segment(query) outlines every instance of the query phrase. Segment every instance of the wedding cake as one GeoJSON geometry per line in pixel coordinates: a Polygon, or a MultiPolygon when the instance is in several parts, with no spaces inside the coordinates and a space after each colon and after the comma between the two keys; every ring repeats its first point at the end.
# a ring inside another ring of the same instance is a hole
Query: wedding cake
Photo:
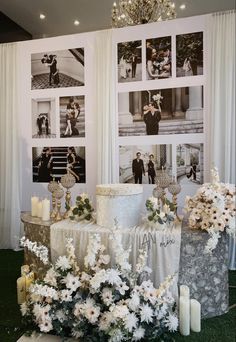
{"type": "Polygon", "coordinates": [[[115,220],[120,228],[129,228],[135,226],[139,224],[140,214],[141,207],[143,198],[143,189],[142,185],[130,184],[107,184],[103,185],[97,185],[96,188],[97,219],[97,224],[104,227],[114,227],[115,220]]]}

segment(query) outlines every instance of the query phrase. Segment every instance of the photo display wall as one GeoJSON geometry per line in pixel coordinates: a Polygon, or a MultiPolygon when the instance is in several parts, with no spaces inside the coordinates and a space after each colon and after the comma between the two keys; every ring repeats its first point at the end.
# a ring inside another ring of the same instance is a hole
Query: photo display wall
{"type": "Polygon", "coordinates": [[[76,179],[76,183],[72,190],[72,196],[73,202],[79,193],[86,192],[93,194],[96,183],[96,174],[87,172],[96,168],[96,157],[92,147],[96,145],[95,115],[93,99],[94,87],[93,79],[94,71],[92,60],[94,52],[94,33],[88,33],[69,36],[44,39],[20,43],[20,58],[22,62],[21,89],[21,114],[22,154],[22,168],[24,172],[22,179],[23,196],[22,194],[22,210],[29,209],[31,195],[35,194],[40,197],[51,196],[47,189],[48,183],[52,180],[60,181],[61,177],[66,174],[69,169],[76,179]]]}
{"type": "Polygon", "coordinates": [[[177,22],[173,21],[144,25],[142,27],[125,28],[115,32],[114,43],[114,52],[116,56],[117,80],[117,160],[119,168],[117,177],[120,183],[143,183],[145,195],[151,195],[155,181],[160,171],[164,170],[181,184],[182,190],[180,195],[181,207],[186,194],[193,194],[204,181],[204,175],[206,167],[204,158],[206,154],[205,141],[206,130],[205,125],[207,112],[205,107],[206,87],[206,64],[204,19],[200,17],[193,17],[177,22]]]}

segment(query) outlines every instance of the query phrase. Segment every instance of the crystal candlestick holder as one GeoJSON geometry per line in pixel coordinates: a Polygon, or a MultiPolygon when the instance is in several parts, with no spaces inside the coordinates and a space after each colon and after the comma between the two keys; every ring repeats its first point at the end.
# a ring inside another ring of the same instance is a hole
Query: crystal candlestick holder
{"type": "Polygon", "coordinates": [[[64,191],[59,185],[58,188],[55,192],[56,193],[54,193],[57,200],[57,212],[55,217],[55,221],[59,221],[63,219],[63,217],[61,213],[61,199],[64,195],[64,191]]]}
{"type": "Polygon", "coordinates": [[[162,189],[158,184],[153,190],[153,197],[157,198],[158,203],[158,207],[160,204],[160,200],[162,197],[163,193],[162,189]]]}
{"type": "Polygon", "coordinates": [[[62,185],[66,190],[65,202],[66,206],[66,211],[64,215],[64,217],[65,219],[69,217],[69,213],[71,204],[71,192],[68,190],[71,188],[75,185],[76,181],[75,177],[71,174],[68,172],[67,174],[62,176],[61,179],[61,183],[62,185]]]}
{"type": "Polygon", "coordinates": [[[53,181],[51,181],[48,185],[48,190],[52,195],[52,211],[50,216],[52,220],[54,220],[56,216],[57,211],[56,208],[56,201],[55,192],[58,188],[59,186],[57,182],[56,182],[54,178],[53,181]]]}
{"type": "Polygon", "coordinates": [[[168,191],[172,194],[172,200],[175,207],[175,213],[178,219],[179,219],[178,215],[177,214],[177,195],[181,192],[181,188],[180,184],[175,181],[172,181],[168,187],[168,191]]]}
{"type": "Polygon", "coordinates": [[[171,181],[171,179],[167,173],[163,170],[162,169],[159,173],[158,171],[157,180],[157,184],[162,190],[162,194],[161,199],[164,205],[165,200],[166,192],[165,194],[165,189],[170,185],[171,181]]]}

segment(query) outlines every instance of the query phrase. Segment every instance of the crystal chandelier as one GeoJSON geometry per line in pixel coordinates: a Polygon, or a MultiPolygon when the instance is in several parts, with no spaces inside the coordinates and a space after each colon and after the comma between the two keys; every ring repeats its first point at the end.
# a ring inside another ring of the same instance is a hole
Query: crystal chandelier
{"type": "Polygon", "coordinates": [[[112,27],[122,27],[126,26],[143,24],[153,22],[172,19],[176,17],[175,5],[172,1],[168,0],[119,0],[118,4],[114,2],[112,10],[112,27]]]}

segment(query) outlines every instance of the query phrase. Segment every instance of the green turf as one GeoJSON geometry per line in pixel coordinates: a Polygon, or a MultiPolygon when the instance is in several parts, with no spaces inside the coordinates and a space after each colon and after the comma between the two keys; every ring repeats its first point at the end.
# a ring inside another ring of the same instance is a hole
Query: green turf
{"type": "MultiPolygon", "coordinates": [[[[23,252],[15,252],[11,250],[0,250],[0,342],[16,342],[23,333],[24,332],[21,323],[21,317],[17,303],[16,296],[16,280],[20,275],[20,267],[23,263],[23,252]]],[[[184,337],[177,333],[174,336],[176,342],[181,341],[194,342],[198,341],[203,342],[235,342],[236,330],[236,306],[226,314],[219,317],[208,319],[202,321],[202,329],[201,333],[191,333],[189,337],[184,337]]],[[[229,271],[229,282],[231,286],[236,286],[236,271],[229,271]]],[[[230,305],[236,304],[236,288],[230,288],[230,305]]]]}

